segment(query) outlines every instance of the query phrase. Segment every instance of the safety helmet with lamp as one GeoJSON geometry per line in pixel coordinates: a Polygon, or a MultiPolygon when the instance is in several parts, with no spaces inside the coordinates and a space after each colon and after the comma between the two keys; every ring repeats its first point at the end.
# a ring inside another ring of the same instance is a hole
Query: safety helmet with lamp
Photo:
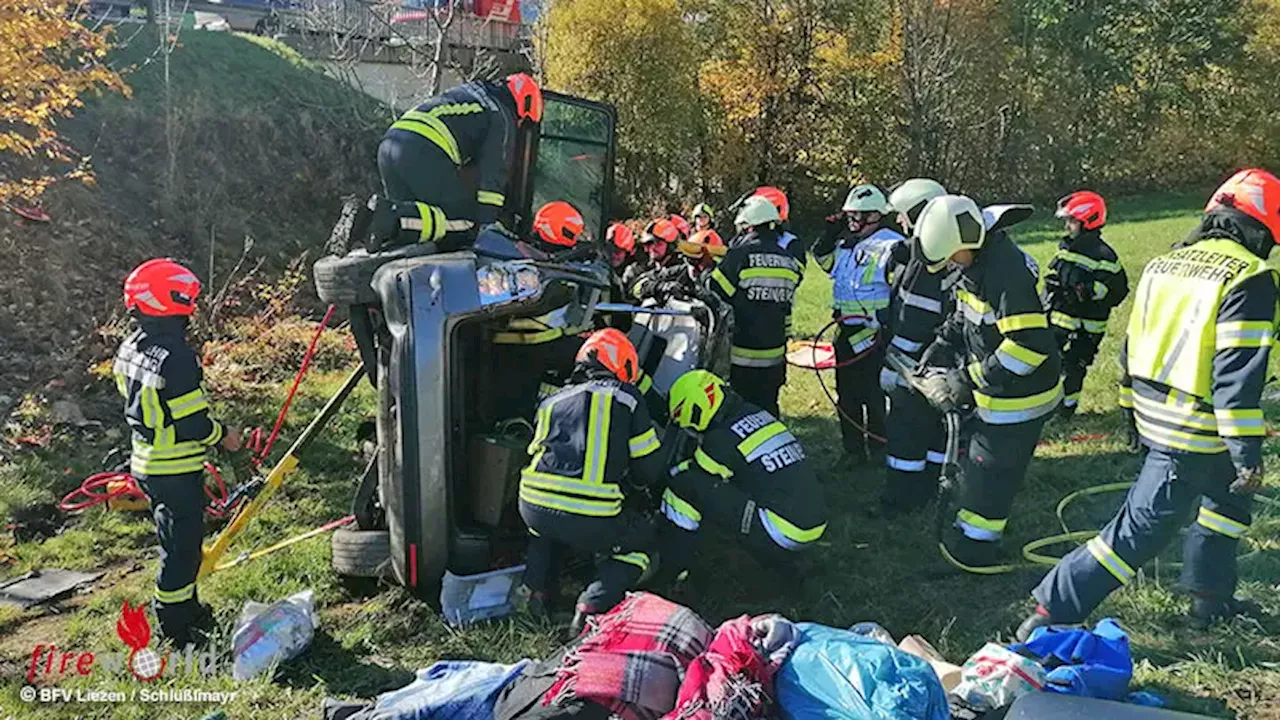
{"type": "Polygon", "coordinates": [[[189,316],[194,313],[196,301],[201,291],[201,284],[193,272],[170,258],[157,258],[142,263],[129,273],[124,284],[124,302],[126,309],[151,317],[189,316]]]}
{"type": "Polygon", "coordinates": [[[986,233],[982,211],[972,199],[957,195],[942,195],[930,201],[920,215],[913,229],[913,235],[928,266],[928,270],[935,273],[944,269],[955,254],[963,250],[979,250],[985,241],[986,233]]]}
{"type": "Polygon", "coordinates": [[[616,328],[606,328],[592,333],[578,350],[575,359],[577,363],[593,361],[612,373],[622,382],[633,383],[638,379],[640,370],[637,351],[626,335],[616,328]]]}
{"type": "Polygon", "coordinates": [[[672,384],[669,395],[669,411],[671,419],[679,426],[701,432],[706,430],[715,415],[724,404],[726,397],[725,383],[721,378],[706,370],[692,370],[682,375],[672,384]]]}
{"type": "Polygon", "coordinates": [[[763,196],[755,195],[746,200],[739,211],[734,224],[740,227],[755,227],[782,222],[782,217],[775,205],[763,196]]]}
{"type": "Polygon", "coordinates": [[[1106,221],[1107,209],[1104,199],[1097,193],[1090,191],[1078,191],[1062,198],[1058,201],[1055,217],[1073,219],[1079,222],[1084,230],[1094,230],[1102,227],[1106,221]]]}
{"type": "Polygon", "coordinates": [[[842,208],[843,212],[855,212],[864,213],[877,212],[883,214],[890,212],[890,206],[883,192],[876,185],[865,184],[854,187],[848,194],[842,208]]]}
{"type": "Polygon", "coordinates": [[[1214,192],[1205,208],[1206,213],[1224,207],[1232,208],[1258,221],[1269,231],[1273,242],[1280,245],[1280,181],[1271,173],[1265,170],[1255,168],[1238,171],[1214,192]]]}
{"type": "Polygon", "coordinates": [[[543,116],[544,102],[541,90],[537,83],[530,75],[523,73],[509,75],[506,79],[506,86],[515,103],[518,124],[527,120],[538,124],[543,116]]]}
{"type": "Polygon", "coordinates": [[[768,186],[761,186],[753,193],[753,197],[762,197],[768,200],[776,208],[781,221],[787,221],[789,216],[789,202],[785,193],[776,187],[768,186]]]}
{"type": "Polygon", "coordinates": [[[570,203],[563,201],[552,201],[542,206],[534,216],[533,227],[541,240],[550,244],[566,247],[574,247],[585,229],[585,222],[582,216],[570,203]]]}
{"type": "Polygon", "coordinates": [[[930,200],[946,194],[946,190],[941,184],[934,180],[926,178],[912,178],[902,182],[892,189],[888,199],[888,205],[894,211],[905,217],[906,225],[912,225],[916,222],[924,208],[930,200]]]}

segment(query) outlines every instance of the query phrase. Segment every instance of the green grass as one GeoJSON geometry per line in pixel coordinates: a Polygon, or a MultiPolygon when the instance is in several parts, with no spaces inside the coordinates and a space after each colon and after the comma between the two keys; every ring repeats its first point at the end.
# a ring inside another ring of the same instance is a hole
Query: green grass
{"type": "MultiPolygon", "coordinates": [[[[948,658],[959,663],[988,640],[1005,640],[1030,606],[1028,595],[1041,570],[996,577],[939,576],[927,514],[891,522],[869,518],[884,477],[882,470],[849,468],[842,461],[834,415],[813,374],[793,369],[781,400],[786,420],[803,440],[824,478],[833,520],[821,548],[806,558],[810,581],[801,588],[780,586],[734,548],[712,543],[680,598],[714,623],[739,614],[778,611],[794,619],[842,625],[875,619],[897,636],[918,632],[931,640],[948,658]]],[[[312,718],[325,695],[367,696],[408,681],[408,672],[445,657],[505,661],[546,654],[558,643],[554,629],[516,618],[463,631],[449,630],[425,605],[392,588],[368,600],[349,596],[328,569],[328,542],[313,540],[265,559],[218,574],[202,585],[202,597],[213,604],[223,625],[231,624],[245,600],[272,601],[304,588],[316,590],[322,628],[312,649],[273,678],[237,686],[229,679],[166,682],[208,690],[239,690],[240,694],[226,709],[230,717],[312,718]]],[[[1190,631],[1180,622],[1187,601],[1173,592],[1177,548],[1172,548],[1127,588],[1111,597],[1095,616],[1116,616],[1130,632],[1138,667],[1135,685],[1164,695],[1177,708],[1222,717],[1280,717],[1280,626],[1240,621],[1205,632],[1190,631]]],[[[74,611],[51,619],[38,613],[0,612],[0,658],[21,675],[33,642],[118,649],[113,626],[121,602],[145,599],[155,561],[146,518],[92,511],[57,539],[3,549],[18,560],[15,570],[46,563],[81,567],[142,561],[145,567],[91,596],[74,611]]],[[[1054,506],[1067,492],[1090,485],[1133,479],[1140,461],[1122,451],[1114,402],[1116,344],[1128,304],[1114,315],[1106,342],[1086,385],[1081,414],[1070,426],[1050,425],[1019,497],[1009,531],[1014,545],[1059,531],[1054,506]],[[1072,439],[1106,433],[1105,439],[1072,439]]],[[[308,452],[280,499],[244,539],[250,545],[310,528],[346,513],[356,468],[352,431],[372,400],[363,392],[321,443],[308,452]]],[[[1106,237],[1117,248],[1135,284],[1145,261],[1185,235],[1195,222],[1196,199],[1164,198],[1115,204],[1106,237]]],[[[23,456],[21,468],[0,468],[0,505],[48,501],[70,481],[62,469],[70,463],[77,479],[99,456],[68,442],[40,454],[23,456]]],[[[1264,550],[1241,565],[1242,592],[1280,615],[1280,598],[1273,587],[1279,574],[1280,517],[1273,508],[1259,508],[1250,544],[1264,550]]],[[[212,709],[204,706],[28,706],[18,702],[16,681],[0,688],[0,717],[195,718],[212,709]]],[[[795,319],[801,334],[817,332],[827,321],[828,282],[815,268],[802,287],[795,319]]],[[[286,439],[296,434],[342,377],[335,370],[309,383],[285,431],[286,439]]],[[[1068,512],[1074,529],[1097,528],[1121,499],[1113,495],[1083,501],[1068,512]]],[[[1043,264],[1052,252],[1057,229],[1047,220],[1014,233],[1043,264]]],[[[278,387],[228,409],[239,419],[269,419],[283,393],[278,387]]],[[[64,680],[58,686],[133,689],[132,681],[64,680]]]]}

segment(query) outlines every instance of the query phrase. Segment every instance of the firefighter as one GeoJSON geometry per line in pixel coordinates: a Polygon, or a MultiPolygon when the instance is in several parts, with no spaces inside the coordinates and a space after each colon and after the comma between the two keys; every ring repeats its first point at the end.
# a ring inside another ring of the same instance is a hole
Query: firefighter
{"type": "MultiPolygon", "coordinates": [[[[777,210],[781,221],[778,226],[777,241],[779,246],[796,260],[802,270],[808,262],[804,245],[788,228],[790,206],[786,194],[780,189],[770,186],[761,186],[755,190],[752,196],[766,198],[777,210]]],[[[741,230],[749,232],[749,227],[741,230]]],[[[744,232],[739,232],[740,238],[744,232]]],[[[736,243],[730,242],[731,246],[736,243]]]]}
{"type": "Polygon", "coordinates": [[[608,228],[606,234],[607,246],[610,251],[610,265],[616,275],[620,276],[634,259],[635,255],[635,241],[633,231],[621,222],[613,222],[608,228]]]}
{"type": "Polygon", "coordinates": [[[1059,414],[1068,419],[1075,413],[1086,374],[1095,357],[1105,332],[1111,310],[1123,302],[1128,293],[1127,277],[1113,248],[1102,239],[1101,230],[1106,221],[1106,205],[1101,195],[1088,191],[1081,191],[1061,198],[1055,216],[1065,219],[1066,233],[1049,265],[1044,280],[1043,302],[1050,313],[1050,322],[1058,343],[1063,369],[1064,399],[1059,414]]]}
{"type": "Polygon", "coordinates": [[[241,447],[241,435],[212,418],[199,357],[184,338],[201,286],[193,272],[170,259],[154,259],[137,266],[124,283],[124,305],[138,325],[116,352],[113,370],[117,387],[124,398],[125,418],[132,432],[131,473],[149,498],[162,554],[153,603],[161,634],[179,648],[202,641],[213,620],[210,610],[199,602],[196,581],[202,559],[203,515],[206,498],[203,482],[205,452],[214,445],[233,452],[241,447]]]}
{"type": "Polygon", "coordinates": [[[812,250],[817,264],[833,278],[832,297],[833,319],[839,322],[839,332],[835,342],[837,392],[844,452],[856,464],[866,464],[881,446],[879,439],[885,436],[885,396],[879,385],[879,373],[884,357],[884,345],[881,336],[892,294],[890,278],[895,268],[905,264],[909,250],[882,191],[874,185],[860,185],[850,191],[839,215],[828,218],[828,230],[812,250]]]}
{"type": "Polygon", "coordinates": [[[646,254],[630,266],[623,278],[623,287],[633,298],[640,299],[650,295],[656,283],[677,278],[684,270],[674,246],[679,242],[679,231],[667,218],[659,218],[650,222],[643,233],[640,242],[646,254]]]}
{"type": "Polygon", "coordinates": [[[712,290],[732,306],[734,314],[730,383],[738,394],[752,404],[779,415],[778,393],[785,381],[786,371],[785,353],[795,293],[802,277],[802,265],[778,244],[778,229],[781,219],[774,205],[762,197],[751,197],[743,205],[734,223],[749,229],[710,273],[712,290]]]}
{"type": "Polygon", "coordinates": [[[998,560],[1011,506],[1032,457],[1044,424],[1062,399],[1058,350],[1036,290],[1037,279],[1016,244],[1001,230],[986,231],[982,210],[967,196],[943,195],[928,202],[912,232],[930,272],[940,272],[952,266],[960,269],[954,290],[955,311],[922,357],[927,387],[923,395],[943,413],[974,406],[975,415],[968,429],[968,451],[963,463],[955,523],[944,535],[939,549],[946,560],[965,571],[986,574],[1008,569],[998,560]]]}
{"type": "MultiPolygon", "coordinates": [[[[889,518],[921,508],[933,497],[934,486],[944,459],[942,423],[937,410],[907,386],[906,382],[891,368],[885,367],[880,370],[880,385],[890,400],[886,428],[888,472],[880,506],[881,515],[889,518]]],[[[917,248],[912,243],[910,260],[896,279],[888,313],[889,347],[918,361],[950,310],[942,273],[929,273],[917,248]]],[[[889,203],[903,229],[909,232],[929,200],[947,193],[938,182],[924,178],[913,178],[903,182],[891,191],[889,203]]]]}
{"type": "Polygon", "coordinates": [[[1251,169],[1236,173],[1211,196],[1199,226],[1186,244],[1148,263],[1140,280],[1121,355],[1121,404],[1148,451],[1144,465],[1117,515],[1092,540],[1065,556],[1032,592],[1039,606],[1018,630],[1019,638],[1048,623],[1072,623],[1084,620],[1108,594],[1130,582],[1138,571],[1175,537],[1194,506],[1199,513],[1185,533],[1181,585],[1191,593],[1190,624],[1202,628],[1219,619],[1258,612],[1254,604],[1235,598],[1237,546],[1251,524],[1252,494],[1263,486],[1262,444],[1266,431],[1260,399],[1266,381],[1269,351],[1277,330],[1277,275],[1265,262],[1280,237],[1280,180],[1265,170],[1251,169]]]}
{"type": "Polygon", "coordinates": [[[714,214],[710,205],[706,203],[700,203],[693,208],[692,215],[694,225],[693,232],[714,231],[714,214]]]}
{"type": "Polygon", "coordinates": [[[679,240],[686,240],[692,235],[692,228],[685,218],[678,214],[672,213],[667,218],[676,228],[679,234],[679,240]]]}
{"type": "MultiPolygon", "coordinates": [[[[519,317],[500,321],[492,328],[491,341],[497,348],[492,357],[495,376],[507,379],[496,385],[490,395],[490,419],[494,422],[512,417],[531,417],[538,397],[553,391],[572,369],[575,355],[581,343],[577,336],[591,327],[587,304],[570,288],[562,288],[563,297],[554,299],[558,307],[537,317],[519,317]]],[[[563,201],[553,201],[542,206],[535,215],[533,226],[535,247],[540,250],[555,252],[574,248],[585,231],[585,220],[572,205],[563,201]]]]}
{"type": "Polygon", "coordinates": [[[662,501],[663,514],[680,530],[667,530],[662,544],[665,574],[686,570],[696,552],[704,523],[717,530],[738,536],[745,549],[770,567],[795,580],[795,552],[811,549],[826,531],[827,515],[821,485],[798,439],[773,414],[748,401],[708,370],[696,370],[683,374],[672,386],[669,398],[669,415],[676,424],[697,434],[700,440],[692,458],[674,468],[662,501]]]}
{"type": "Polygon", "coordinates": [[[531,609],[536,612],[547,610],[555,596],[560,557],[566,549],[592,553],[598,558],[596,579],[578,596],[572,629],[579,631],[588,616],[610,610],[648,569],[657,535],[653,517],[637,511],[632,499],[642,488],[660,492],[667,471],[657,432],[635,383],[640,367],[634,346],[622,332],[611,328],[595,332],[580,348],[569,385],[544,401],[538,409],[528,465],[521,474],[518,508],[531,534],[525,579],[531,609]]]}
{"type": "Polygon", "coordinates": [[[544,100],[537,84],[528,74],[514,74],[501,81],[479,81],[466,83],[435,96],[402,115],[386,132],[379,146],[377,159],[385,196],[392,204],[389,213],[399,219],[399,232],[394,234],[399,241],[436,242],[445,250],[464,246],[474,235],[474,227],[497,221],[504,206],[518,125],[541,122],[544,100]]]}

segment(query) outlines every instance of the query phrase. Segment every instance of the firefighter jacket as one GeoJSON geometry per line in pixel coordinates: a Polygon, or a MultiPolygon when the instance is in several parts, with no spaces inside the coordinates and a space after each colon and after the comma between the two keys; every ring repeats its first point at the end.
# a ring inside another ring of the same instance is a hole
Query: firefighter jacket
{"type": "Polygon", "coordinates": [[[779,245],[776,231],[760,226],[746,234],[740,244],[728,251],[721,263],[710,272],[711,289],[732,305],[735,319],[731,353],[732,364],[741,367],[773,367],[784,363],[794,297],[803,275],[803,267],[795,257],[779,245]]]}
{"type": "MultiPolygon", "coordinates": [[[[950,293],[943,289],[958,280],[954,274],[928,272],[926,263],[913,248],[911,258],[895,279],[894,289],[887,315],[887,324],[891,337],[889,343],[891,347],[913,359],[919,360],[925,348],[932,342],[940,327],[953,309],[950,293]]],[[[881,387],[886,388],[896,386],[907,387],[906,382],[893,369],[886,367],[881,370],[881,387]]]]}
{"type": "Polygon", "coordinates": [[[656,262],[644,254],[627,267],[622,276],[622,288],[631,298],[642,299],[652,290],[656,283],[668,276],[673,278],[684,269],[675,249],[674,244],[670,244],[666,255],[656,262]]]}
{"type": "MultiPolygon", "coordinates": [[[[753,499],[754,507],[749,503],[747,513],[756,515],[774,542],[787,549],[798,550],[820,539],[826,530],[827,514],[820,482],[808,461],[803,447],[795,436],[769,412],[730,395],[702,436],[692,459],[678,466],[675,471],[693,474],[693,483],[731,483],[753,499]]],[[[664,513],[678,525],[690,520],[695,524],[701,520],[701,513],[673,493],[666,492],[663,499],[664,513]]],[[[750,525],[750,515],[742,519],[743,527],[750,525]]]]}
{"type": "Polygon", "coordinates": [[[1113,248],[1102,239],[1098,230],[1083,232],[1075,238],[1064,239],[1050,262],[1045,279],[1044,305],[1049,310],[1051,325],[1067,330],[1078,330],[1097,335],[1105,333],[1107,320],[1112,309],[1124,301],[1129,292],[1127,277],[1113,248]]]}
{"type": "Polygon", "coordinates": [[[1062,399],[1059,351],[1036,290],[1037,279],[1020,248],[1001,230],[989,234],[974,263],[960,272],[954,292],[955,310],[940,332],[940,342],[955,348],[962,348],[969,381],[972,385],[977,416],[985,423],[1000,425],[1027,422],[1051,413],[1062,399]]]}
{"type": "Polygon", "coordinates": [[[491,82],[472,82],[458,86],[433,97],[403,115],[387,130],[387,137],[397,134],[417,136],[439,147],[457,167],[475,167],[478,172],[476,221],[482,224],[495,221],[505,202],[505,192],[514,151],[516,128],[515,109],[503,89],[491,82]]]}
{"type": "Polygon", "coordinates": [[[815,260],[833,279],[832,296],[833,317],[841,320],[855,355],[864,352],[874,347],[881,327],[885,324],[892,294],[892,276],[908,250],[905,239],[900,233],[888,228],[881,228],[864,238],[847,237],[833,246],[821,243],[814,248],[815,260]]]}
{"type": "Polygon", "coordinates": [[[1266,381],[1269,350],[1277,329],[1277,276],[1262,259],[1235,241],[1217,234],[1154,259],[1146,267],[1138,285],[1121,358],[1122,368],[1120,406],[1133,409],[1137,429],[1146,444],[1166,451],[1212,454],[1228,451],[1237,468],[1258,467],[1261,463],[1261,445],[1266,433],[1260,399],[1266,381]]]}
{"type": "Polygon", "coordinates": [[[531,504],[576,515],[612,518],[622,512],[625,486],[657,487],[664,479],[664,461],[657,432],[639,391],[633,386],[621,382],[606,371],[579,372],[575,371],[574,382],[542,402],[537,410],[534,436],[528,450],[532,459],[521,475],[520,500],[531,504]]]}
{"type": "Polygon", "coordinates": [[[185,340],[186,319],[178,317],[154,318],[145,317],[139,320],[139,328],[122,343],[115,356],[113,371],[117,388],[125,400],[125,418],[132,432],[131,473],[136,477],[176,475],[202,472],[206,450],[222,440],[224,427],[210,416],[210,403],[202,385],[203,375],[199,358],[185,340]]]}

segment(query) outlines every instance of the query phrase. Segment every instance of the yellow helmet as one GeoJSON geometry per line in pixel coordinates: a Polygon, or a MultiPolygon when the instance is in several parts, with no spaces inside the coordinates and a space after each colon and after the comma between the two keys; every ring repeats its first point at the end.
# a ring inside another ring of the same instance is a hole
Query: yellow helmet
{"type": "Polygon", "coordinates": [[[679,377],[671,387],[669,397],[669,415],[679,426],[699,431],[704,431],[725,401],[726,394],[724,381],[709,371],[703,370],[692,370],[679,377]]]}

